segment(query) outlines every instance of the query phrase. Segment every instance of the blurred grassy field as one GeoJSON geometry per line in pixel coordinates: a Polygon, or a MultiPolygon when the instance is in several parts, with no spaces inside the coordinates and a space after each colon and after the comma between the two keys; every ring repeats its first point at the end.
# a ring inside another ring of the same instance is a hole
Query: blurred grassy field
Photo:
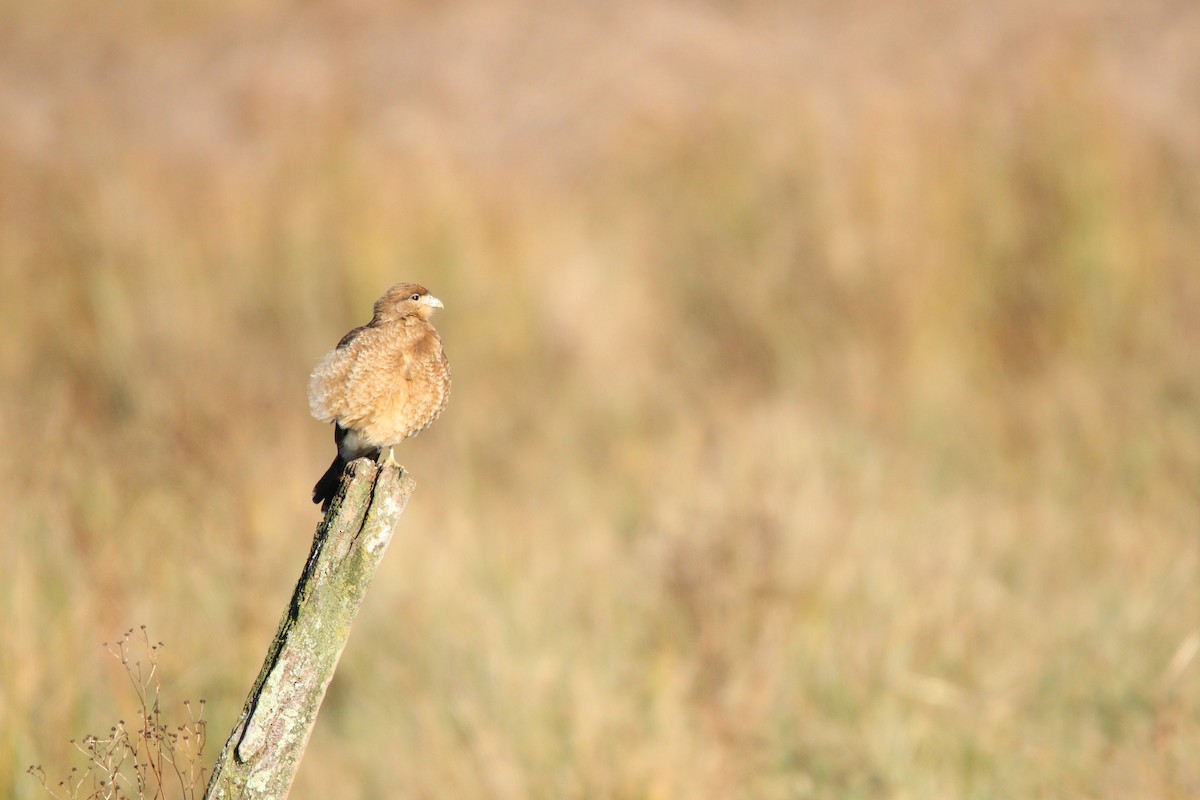
{"type": "Polygon", "coordinates": [[[125,2],[0,3],[0,510],[5,562],[0,588],[0,797],[41,797],[25,765],[69,766],[69,740],[120,717],[127,687],[99,643],[140,622],[162,640],[167,705],[207,697],[214,757],[250,685],[319,518],[307,495],[332,453],[330,432],[307,416],[305,384],[311,366],[393,281],[420,280],[447,303],[437,320],[453,364],[456,389],[440,422],[402,450],[419,487],[357,624],[293,792],[293,798],[1186,798],[1200,789],[1200,319],[1200,6],[1181,2],[643,3],[125,2]]]}

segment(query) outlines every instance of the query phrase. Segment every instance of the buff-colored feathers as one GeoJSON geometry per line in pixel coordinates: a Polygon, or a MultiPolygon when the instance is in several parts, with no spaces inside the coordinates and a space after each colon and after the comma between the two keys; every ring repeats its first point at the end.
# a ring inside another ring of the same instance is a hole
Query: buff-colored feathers
{"type": "Polygon", "coordinates": [[[373,455],[391,447],[425,429],[440,415],[448,399],[450,384],[449,368],[439,335],[429,322],[430,315],[443,304],[417,284],[397,284],[375,303],[372,322],[349,332],[318,364],[310,378],[307,394],[312,415],[323,422],[333,423],[340,454],[314,490],[314,501],[327,503],[345,462],[366,455],[373,455]]]}

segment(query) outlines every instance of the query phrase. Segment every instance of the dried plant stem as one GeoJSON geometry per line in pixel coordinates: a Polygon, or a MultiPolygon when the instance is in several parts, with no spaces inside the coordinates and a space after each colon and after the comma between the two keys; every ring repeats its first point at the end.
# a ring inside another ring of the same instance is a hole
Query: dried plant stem
{"type": "Polygon", "coordinates": [[[119,661],[132,688],[137,702],[138,724],[130,726],[121,718],[102,737],[91,733],[70,743],[84,758],[83,770],[75,767],[55,782],[40,765],[30,766],[27,770],[50,796],[58,800],[159,800],[174,796],[168,789],[177,782],[180,800],[194,800],[204,782],[205,770],[201,767],[207,735],[207,723],[204,717],[205,700],[200,699],[198,714],[187,699],[183,702],[189,719],[182,724],[168,724],[161,711],[161,687],[158,668],[158,652],[164,643],[151,640],[144,625],[137,630],[130,628],[115,642],[102,645],[119,661]]]}
{"type": "Polygon", "coordinates": [[[356,614],[414,486],[403,470],[361,459],[350,464],[347,477],[316,532],[310,554],[246,704],[215,765],[205,797],[214,800],[283,798],[287,795],[356,614]]]}

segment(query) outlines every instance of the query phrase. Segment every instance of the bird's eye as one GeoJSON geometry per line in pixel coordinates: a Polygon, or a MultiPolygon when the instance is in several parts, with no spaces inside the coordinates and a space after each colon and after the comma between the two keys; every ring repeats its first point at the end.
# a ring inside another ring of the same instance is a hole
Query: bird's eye
{"type": "Polygon", "coordinates": [[[415,294],[411,295],[410,300],[414,301],[418,301],[420,298],[420,294],[418,293],[413,293],[415,294]]]}

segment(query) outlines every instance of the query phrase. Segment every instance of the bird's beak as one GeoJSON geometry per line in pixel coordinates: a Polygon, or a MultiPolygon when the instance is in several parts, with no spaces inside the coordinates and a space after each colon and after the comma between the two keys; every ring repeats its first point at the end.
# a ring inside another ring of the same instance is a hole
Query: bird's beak
{"type": "Polygon", "coordinates": [[[442,301],[431,295],[426,295],[422,301],[424,304],[432,308],[444,308],[442,301]]]}

